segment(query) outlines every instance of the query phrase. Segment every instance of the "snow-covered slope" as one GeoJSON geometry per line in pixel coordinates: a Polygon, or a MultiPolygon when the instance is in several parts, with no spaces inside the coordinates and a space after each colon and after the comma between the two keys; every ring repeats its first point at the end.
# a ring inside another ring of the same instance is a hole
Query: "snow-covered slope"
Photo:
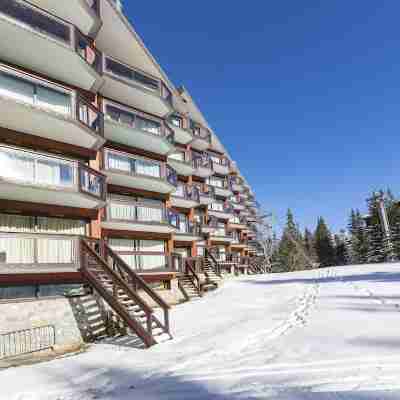
{"type": "Polygon", "coordinates": [[[124,343],[94,345],[88,353],[33,366],[0,371],[0,400],[13,400],[174,399],[207,399],[352,400],[373,400],[400,399],[400,264],[386,264],[370,266],[352,266],[297,273],[243,278],[229,283],[219,290],[198,301],[182,305],[173,309],[174,340],[147,350],[140,350],[129,347],[124,343]]]}

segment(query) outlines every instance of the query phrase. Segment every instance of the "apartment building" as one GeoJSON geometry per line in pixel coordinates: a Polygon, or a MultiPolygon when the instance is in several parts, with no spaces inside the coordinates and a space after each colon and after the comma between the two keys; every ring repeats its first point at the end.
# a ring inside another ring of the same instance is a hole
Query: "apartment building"
{"type": "Polygon", "coordinates": [[[182,273],[182,261],[176,262],[176,255],[180,260],[205,256],[207,249],[213,248],[217,261],[226,261],[231,255],[248,256],[257,252],[256,240],[259,215],[253,192],[228,154],[187,90],[173,85],[147,49],[124,14],[120,2],[113,0],[80,0],[58,1],[36,0],[3,0],[0,5],[0,194],[0,300],[8,300],[54,296],[79,287],[86,281],[82,269],[82,240],[103,242],[139,276],[154,287],[168,290],[182,273]]]}

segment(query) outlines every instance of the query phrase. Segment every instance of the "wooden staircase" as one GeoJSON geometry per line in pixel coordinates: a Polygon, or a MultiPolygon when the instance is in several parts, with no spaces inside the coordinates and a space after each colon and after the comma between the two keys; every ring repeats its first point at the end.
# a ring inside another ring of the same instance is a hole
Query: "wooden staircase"
{"type": "Polygon", "coordinates": [[[172,338],[169,327],[169,305],[152,289],[103,241],[90,241],[82,239],[80,244],[81,260],[81,271],[88,283],[108,305],[113,314],[115,321],[126,328],[129,335],[134,334],[142,340],[144,345],[148,347],[172,338]],[[155,316],[153,310],[138,293],[139,289],[148,296],[164,311],[164,323],[162,324],[155,316]]]}
{"type": "Polygon", "coordinates": [[[203,271],[205,275],[207,280],[208,286],[213,286],[216,288],[220,286],[222,280],[222,276],[220,267],[218,262],[214,256],[209,248],[205,248],[205,255],[203,263],[203,271]]]}

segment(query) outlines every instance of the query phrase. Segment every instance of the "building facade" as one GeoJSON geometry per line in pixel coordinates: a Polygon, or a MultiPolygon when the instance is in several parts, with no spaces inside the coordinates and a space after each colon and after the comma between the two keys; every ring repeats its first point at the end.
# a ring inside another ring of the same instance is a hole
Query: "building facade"
{"type": "Polygon", "coordinates": [[[149,52],[124,14],[119,0],[71,0],[67,2],[40,0],[3,0],[0,5],[0,217],[0,300],[53,296],[82,284],[80,238],[102,240],[148,283],[168,288],[181,272],[172,256],[179,254],[181,259],[204,256],[211,247],[217,260],[224,262],[235,256],[251,256],[260,251],[257,245],[257,225],[260,221],[259,210],[252,190],[185,88],[174,86],[149,52]]]}

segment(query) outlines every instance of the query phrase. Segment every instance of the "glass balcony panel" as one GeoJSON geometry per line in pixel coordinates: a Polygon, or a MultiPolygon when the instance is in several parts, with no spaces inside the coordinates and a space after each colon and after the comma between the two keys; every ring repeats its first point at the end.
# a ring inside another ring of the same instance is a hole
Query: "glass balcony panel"
{"type": "Polygon", "coordinates": [[[104,179],[102,176],[95,173],[81,166],[80,173],[80,189],[85,192],[97,197],[101,198],[103,197],[104,179]]]}
{"type": "Polygon", "coordinates": [[[59,160],[48,158],[44,158],[42,159],[38,159],[36,163],[36,183],[44,185],[58,186],[65,187],[72,187],[74,184],[74,167],[72,164],[59,160]]]}
{"type": "Polygon", "coordinates": [[[137,209],[137,217],[138,221],[145,222],[158,222],[162,223],[163,221],[163,210],[161,209],[146,207],[142,206],[138,206],[137,209]]]}
{"type": "Polygon", "coordinates": [[[0,264],[33,264],[35,260],[35,242],[33,238],[13,237],[0,237],[0,264]]]}
{"type": "Polygon", "coordinates": [[[122,171],[130,173],[134,173],[134,159],[132,159],[126,156],[111,152],[107,153],[108,164],[108,168],[122,171]]]}

